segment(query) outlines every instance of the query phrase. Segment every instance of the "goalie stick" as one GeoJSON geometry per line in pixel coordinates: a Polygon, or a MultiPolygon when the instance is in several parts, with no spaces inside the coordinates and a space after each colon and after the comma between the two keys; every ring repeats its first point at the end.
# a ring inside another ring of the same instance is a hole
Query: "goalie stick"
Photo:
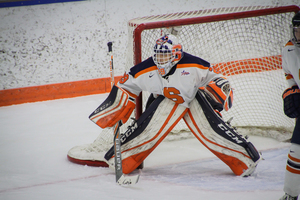
{"type": "Polygon", "coordinates": [[[116,181],[119,185],[124,186],[132,185],[137,183],[139,179],[139,174],[137,175],[127,176],[123,174],[122,167],[121,147],[121,139],[120,141],[121,136],[120,131],[120,127],[122,124],[121,119],[115,126],[114,132],[115,134],[114,139],[114,143],[115,161],[115,167],[116,181]]]}
{"type": "Polygon", "coordinates": [[[112,42],[108,42],[107,44],[108,48],[108,50],[110,57],[110,68],[111,84],[111,88],[113,87],[114,83],[114,72],[113,61],[112,46],[112,42]]]}
{"type": "MultiPolygon", "coordinates": [[[[120,130],[120,126],[122,125],[122,121],[121,120],[115,125],[114,126],[114,142],[115,162],[115,168],[116,182],[120,185],[124,186],[128,185],[135,184],[137,183],[139,178],[139,174],[134,176],[126,176],[123,174],[122,167],[121,147],[120,137],[121,139],[120,130]]],[[[110,67],[111,85],[111,89],[114,85],[114,72],[113,61],[112,46],[112,42],[108,42],[107,44],[110,57],[110,67]]]]}

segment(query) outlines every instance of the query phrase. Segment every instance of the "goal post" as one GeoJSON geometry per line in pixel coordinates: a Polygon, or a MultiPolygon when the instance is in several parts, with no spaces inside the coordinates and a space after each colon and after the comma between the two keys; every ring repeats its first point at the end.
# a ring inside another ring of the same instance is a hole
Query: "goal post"
{"type": "MultiPolygon", "coordinates": [[[[300,10],[299,6],[285,6],[281,7],[261,6],[253,6],[251,7],[240,7],[209,9],[196,11],[176,13],[143,17],[133,19],[128,22],[128,51],[126,70],[151,56],[155,40],[164,34],[170,33],[174,30],[185,52],[198,56],[209,62],[223,74],[227,76],[232,86],[234,94],[233,107],[227,112],[222,112],[224,119],[227,120],[233,117],[232,124],[237,127],[247,127],[278,130],[291,132],[294,125],[294,120],[289,118],[284,115],[281,95],[287,86],[281,66],[281,51],[290,38],[289,28],[293,15],[300,10]]],[[[148,94],[144,92],[137,98],[136,117],[140,117],[148,94]]],[[[182,120],[176,128],[179,131],[186,128],[182,120]]]]}

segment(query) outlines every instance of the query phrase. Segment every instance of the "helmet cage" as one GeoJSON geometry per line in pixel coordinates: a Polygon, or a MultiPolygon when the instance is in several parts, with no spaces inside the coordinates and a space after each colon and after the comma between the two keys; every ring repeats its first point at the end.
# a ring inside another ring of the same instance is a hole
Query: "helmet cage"
{"type": "Polygon", "coordinates": [[[169,36],[167,35],[157,40],[155,45],[154,48],[153,60],[156,65],[157,65],[159,73],[163,76],[164,76],[169,73],[172,67],[178,63],[182,57],[182,46],[175,41],[172,41],[178,39],[173,36],[169,36]]]}
{"type": "Polygon", "coordinates": [[[291,25],[290,27],[291,39],[292,42],[295,46],[300,47],[300,26],[295,26],[291,25]]]}

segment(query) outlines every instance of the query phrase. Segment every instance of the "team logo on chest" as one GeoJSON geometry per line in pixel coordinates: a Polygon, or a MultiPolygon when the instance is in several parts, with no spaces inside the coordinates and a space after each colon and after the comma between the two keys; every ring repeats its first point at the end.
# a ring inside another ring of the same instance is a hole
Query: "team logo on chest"
{"type": "Polygon", "coordinates": [[[184,70],[181,72],[181,74],[182,76],[187,75],[191,74],[190,73],[184,70]]]}

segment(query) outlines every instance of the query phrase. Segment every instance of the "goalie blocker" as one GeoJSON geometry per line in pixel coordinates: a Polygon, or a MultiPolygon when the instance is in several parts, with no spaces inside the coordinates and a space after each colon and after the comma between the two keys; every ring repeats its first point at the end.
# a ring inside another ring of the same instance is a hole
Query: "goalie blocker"
{"type": "Polygon", "coordinates": [[[122,120],[123,125],[127,121],[133,111],[135,107],[135,101],[136,95],[132,94],[131,93],[131,97],[128,92],[123,89],[119,87],[114,85],[109,95],[106,99],[89,117],[95,123],[102,128],[105,128],[114,126],[118,121],[122,120]]]}
{"type": "MultiPolygon", "coordinates": [[[[226,164],[230,167],[234,174],[241,176],[248,176],[252,174],[261,158],[261,157],[251,142],[247,141],[244,137],[240,135],[214,111],[210,104],[204,96],[203,91],[199,90],[195,98],[191,103],[189,108],[184,107],[162,96],[157,97],[146,111],[141,116],[134,125],[129,128],[122,136],[121,141],[123,163],[122,161],[123,173],[127,174],[132,172],[160,143],[178,122],[182,117],[189,128],[199,141],[226,164]]],[[[114,168],[114,151],[112,146],[111,149],[106,153],[105,158],[108,164],[114,168]]]]}

